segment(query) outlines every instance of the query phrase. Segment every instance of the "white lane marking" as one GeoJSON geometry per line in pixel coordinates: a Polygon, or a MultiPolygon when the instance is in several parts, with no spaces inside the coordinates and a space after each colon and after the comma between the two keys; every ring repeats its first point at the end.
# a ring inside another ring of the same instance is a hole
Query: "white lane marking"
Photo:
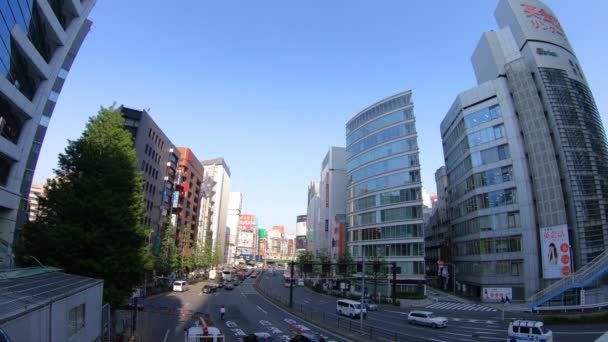
{"type": "MultiPolygon", "coordinates": [[[[310,324],[318,330],[331,335],[335,336],[341,341],[348,341],[350,342],[350,340],[341,337],[332,333],[327,330],[313,324],[310,324]]],[[[268,303],[273,306],[277,309],[290,316],[294,316],[288,312],[284,309],[278,306],[270,301],[265,297],[263,296],[259,296],[268,303]]]]}
{"type": "Polygon", "coordinates": [[[217,297],[219,294],[220,293],[217,293],[213,296],[217,297]]]}
{"type": "Polygon", "coordinates": [[[258,309],[264,313],[265,314],[267,314],[267,312],[261,308],[261,307],[256,305],[258,309]]]}
{"type": "Polygon", "coordinates": [[[445,334],[455,335],[460,336],[471,337],[471,335],[469,334],[463,334],[448,332],[442,332],[445,334]]]}
{"type": "Polygon", "coordinates": [[[488,339],[497,340],[504,341],[504,338],[500,338],[488,336],[480,336],[478,337],[484,339],[488,339]]]}
{"type": "Polygon", "coordinates": [[[497,332],[493,332],[481,331],[476,331],[473,333],[480,334],[497,334],[497,332]]]}
{"type": "Polygon", "coordinates": [[[163,342],[166,342],[168,337],[168,335],[170,331],[170,329],[167,329],[165,336],[163,340],[163,342]]]}
{"type": "Polygon", "coordinates": [[[480,306],[477,307],[472,310],[474,311],[478,311],[482,309],[482,307],[478,307],[480,306]]]}

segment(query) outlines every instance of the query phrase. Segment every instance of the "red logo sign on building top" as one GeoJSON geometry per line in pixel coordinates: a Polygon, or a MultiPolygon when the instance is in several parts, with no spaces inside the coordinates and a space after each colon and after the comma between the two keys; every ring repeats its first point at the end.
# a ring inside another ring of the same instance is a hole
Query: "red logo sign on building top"
{"type": "Polygon", "coordinates": [[[549,30],[554,33],[565,36],[564,32],[558,19],[554,16],[550,14],[544,9],[528,4],[522,4],[522,9],[524,13],[530,20],[532,25],[537,29],[549,30]]]}

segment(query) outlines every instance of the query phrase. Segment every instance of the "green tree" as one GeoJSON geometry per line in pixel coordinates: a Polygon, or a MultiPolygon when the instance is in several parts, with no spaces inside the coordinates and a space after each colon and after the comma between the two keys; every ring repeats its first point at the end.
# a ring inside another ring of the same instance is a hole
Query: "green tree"
{"type": "Polygon", "coordinates": [[[296,262],[299,272],[305,273],[312,273],[312,264],[309,270],[307,267],[305,267],[305,264],[309,264],[313,262],[314,262],[314,256],[311,251],[305,250],[301,252],[297,255],[296,262]]]}
{"type": "Polygon", "coordinates": [[[162,239],[159,253],[156,259],[156,269],[160,274],[164,275],[168,275],[174,271],[178,268],[178,252],[173,234],[173,227],[170,223],[166,228],[162,239]]]}
{"type": "Polygon", "coordinates": [[[338,274],[343,277],[347,277],[355,273],[355,268],[354,261],[351,255],[348,251],[346,251],[341,255],[339,256],[338,261],[338,274]],[[339,264],[344,264],[342,265],[339,264]]]}
{"type": "Polygon", "coordinates": [[[125,304],[134,287],[143,281],[145,272],[152,268],[152,259],[146,241],[147,234],[142,225],[144,210],[144,198],[141,173],[137,170],[137,161],[131,134],[124,129],[124,121],[118,108],[113,107],[101,108],[97,115],[90,118],[82,135],[76,141],[69,141],[64,153],[59,155],[55,176],[45,188],[46,196],[40,199],[40,210],[38,219],[24,227],[19,253],[35,256],[44,264],[61,268],[66,272],[104,280],[103,299],[115,308],[125,304]]]}

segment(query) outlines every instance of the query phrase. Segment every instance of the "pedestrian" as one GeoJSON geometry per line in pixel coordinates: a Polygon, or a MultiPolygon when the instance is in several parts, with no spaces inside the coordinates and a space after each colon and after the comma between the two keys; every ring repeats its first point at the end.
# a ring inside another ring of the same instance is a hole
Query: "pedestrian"
{"type": "Polygon", "coordinates": [[[220,309],[221,320],[224,320],[224,316],[226,311],[225,308],[225,307],[223,304],[222,307],[220,309]]]}

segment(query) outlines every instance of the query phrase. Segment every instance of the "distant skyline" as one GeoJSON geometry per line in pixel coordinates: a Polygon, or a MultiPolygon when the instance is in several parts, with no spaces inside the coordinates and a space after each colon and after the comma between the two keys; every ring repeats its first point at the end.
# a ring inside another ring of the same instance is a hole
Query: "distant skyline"
{"type": "MultiPolygon", "coordinates": [[[[469,59],[483,32],[498,29],[493,16],[497,1],[477,0],[454,2],[358,1],[345,0],[327,1],[186,1],[169,5],[156,1],[99,0],[90,17],[94,24],[81,48],[57,103],[41,153],[35,175],[36,183],[52,176],[59,155],[67,145],[67,140],[79,138],[88,118],[96,113],[100,106],[119,105],[146,110],[176,145],[190,147],[201,161],[223,156],[232,173],[231,191],[243,192],[243,212],[258,216],[260,225],[269,229],[276,225],[284,225],[288,234],[295,234],[296,216],[306,214],[307,187],[311,180],[318,180],[322,160],[330,146],[345,146],[345,124],[352,116],[373,103],[404,90],[412,89],[419,143],[423,186],[435,193],[434,171],[443,164],[439,124],[458,93],[477,85],[469,59]]],[[[603,60],[608,54],[603,16],[608,8],[607,2],[583,1],[544,1],[558,17],[580,61],[592,90],[605,127],[607,120],[608,66],[603,60]]]]}

